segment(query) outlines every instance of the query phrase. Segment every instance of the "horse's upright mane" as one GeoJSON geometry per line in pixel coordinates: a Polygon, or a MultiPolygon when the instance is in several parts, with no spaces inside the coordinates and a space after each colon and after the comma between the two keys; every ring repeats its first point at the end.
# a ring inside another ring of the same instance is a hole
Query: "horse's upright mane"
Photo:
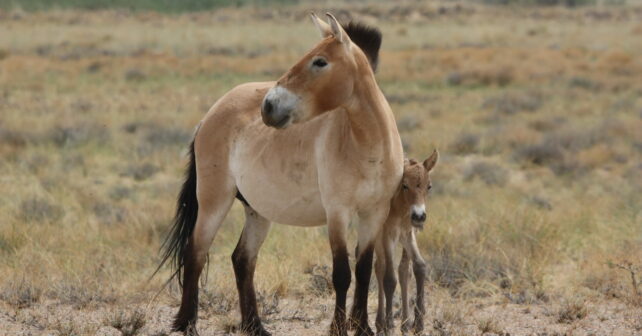
{"type": "Polygon", "coordinates": [[[373,71],[376,71],[378,62],[379,51],[382,41],[382,35],[379,29],[357,22],[353,21],[342,25],[349,37],[354,43],[360,47],[367,57],[373,71]]]}

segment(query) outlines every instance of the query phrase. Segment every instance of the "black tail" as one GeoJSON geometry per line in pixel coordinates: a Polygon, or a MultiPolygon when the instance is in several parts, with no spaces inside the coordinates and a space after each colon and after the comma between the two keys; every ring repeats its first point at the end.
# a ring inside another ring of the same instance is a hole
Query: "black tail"
{"type": "Polygon", "coordinates": [[[155,275],[160,269],[164,265],[171,259],[173,272],[168,282],[178,275],[179,284],[182,286],[182,280],[180,276],[182,273],[188,241],[194,229],[197,220],[198,210],[198,203],[196,195],[196,186],[197,180],[194,147],[193,140],[189,149],[189,162],[187,167],[185,180],[177,201],[177,207],[173,225],[161,248],[162,260],[154,274],[155,275]]]}

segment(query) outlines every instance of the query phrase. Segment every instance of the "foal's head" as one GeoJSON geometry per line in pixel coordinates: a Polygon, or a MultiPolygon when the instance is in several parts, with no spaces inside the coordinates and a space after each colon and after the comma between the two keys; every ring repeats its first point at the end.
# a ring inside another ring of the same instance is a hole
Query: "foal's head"
{"type": "Polygon", "coordinates": [[[425,201],[427,192],[431,189],[431,185],[430,172],[435,166],[438,160],[438,152],[435,150],[426,160],[420,163],[412,159],[405,160],[402,180],[400,188],[393,201],[393,205],[403,216],[409,215],[412,226],[422,229],[426,218],[426,205],[425,201]]]}
{"type": "Polygon", "coordinates": [[[332,15],[328,13],[328,24],[321,20],[316,15],[311,14],[312,20],[324,39],[318,44],[280,78],[274,87],[269,90],[262,103],[261,112],[264,123],[275,128],[284,128],[293,123],[303,122],[323,113],[349,104],[353,94],[355,81],[360,77],[372,72],[371,68],[376,64],[377,55],[381,41],[381,35],[378,30],[355,24],[348,25],[345,30],[332,15]],[[350,34],[355,38],[353,43],[350,34]],[[364,50],[368,51],[368,55],[364,54],[364,50]]]}

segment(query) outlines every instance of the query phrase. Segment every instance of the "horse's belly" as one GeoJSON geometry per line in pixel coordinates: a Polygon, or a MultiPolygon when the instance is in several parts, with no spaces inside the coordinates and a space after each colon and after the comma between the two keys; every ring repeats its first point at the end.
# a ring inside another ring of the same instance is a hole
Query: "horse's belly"
{"type": "Polygon", "coordinates": [[[246,199],[253,209],[266,218],[273,222],[290,225],[299,226],[313,226],[324,225],[326,220],[325,211],[322,205],[320,194],[318,189],[311,185],[309,188],[299,188],[302,186],[289,183],[283,183],[283,181],[275,181],[274,176],[260,172],[251,172],[237,177],[237,186],[242,195],[246,199]]]}
{"type": "Polygon", "coordinates": [[[285,130],[276,130],[268,128],[258,119],[247,125],[243,133],[236,141],[231,158],[231,170],[239,190],[254,210],[271,221],[283,224],[299,226],[313,226],[325,224],[325,211],[322,204],[314,155],[315,123],[292,126],[285,130]]]}

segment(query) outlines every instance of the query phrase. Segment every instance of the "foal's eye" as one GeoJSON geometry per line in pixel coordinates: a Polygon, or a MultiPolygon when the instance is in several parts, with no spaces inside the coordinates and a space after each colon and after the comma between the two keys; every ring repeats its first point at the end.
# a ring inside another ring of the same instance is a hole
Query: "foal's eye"
{"type": "Polygon", "coordinates": [[[402,184],[403,191],[404,190],[408,190],[409,189],[408,185],[404,184],[402,184]]]}
{"type": "Polygon", "coordinates": [[[429,191],[432,189],[432,185],[429,185],[427,188],[428,192],[429,191]]]}
{"type": "Polygon", "coordinates": [[[319,59],[314,60],[312,64],[313,64],[313,66],[321,68],[326,66],[328,64],[326,60],[322,58],[317,58],[319,59]]]}

